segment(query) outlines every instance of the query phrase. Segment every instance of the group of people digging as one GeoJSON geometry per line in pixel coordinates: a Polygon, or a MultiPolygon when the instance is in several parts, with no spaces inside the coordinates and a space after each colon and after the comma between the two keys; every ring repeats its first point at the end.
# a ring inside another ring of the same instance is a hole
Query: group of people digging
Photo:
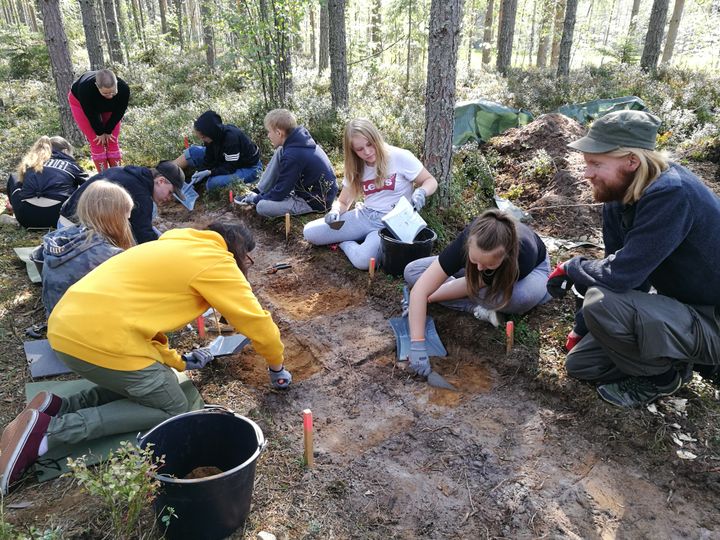
{"type": "MultiPolygon", "coordinates": [[[[712,376],[719,362],[720,246],[713,233],[720,224],[720,200],[687,169],[666,160],[654,147],[660,120],[646,112],[620,111],[595,120],[587,135],[569,146],[582,153],[595,200],[603,203],[604,259],[592,260],[579,256],[559,264],[552,272],[547,251],[538,234],[499,210],[488,210],[479,216],[437,256],[414,261],[405,268],[404,278],[412,286],[408,312],[411,342],[409,370],[423,377],[431,371],[424,333],[427,304],[435,301],[498,325],[497,313],[521,314],[572,289],[583,301],[568,339],[567,371],[571,376],[598,383],[598,394],[611,404],[626,407],[642,405],[677,391],[695,367],[712,376]]],[[[246,278],[255,241],[243,223],[215,223],[203,230],[171,229],[153,243],[137,236],[128,199],[103,210],[104,198],[94,208],[119,226],[106,228],[81,208],[95,190],[91,186],[79,195],[74,238],[64,228],[45,237],[43,283],[57,266],[50,262],[69,245],[82,250],[96,234],[105,253],[92,262],[85,256],[86,275],[69,287],[49,310],[48,341],[61,359],[75,372],[96,384],[92,389],[67,399],[44,391],[3,431],[0,487],[4,493],[35,460],[55,444],[81,441],[108,434],[144,430],[188,407],[173,370],[203,368],[213,357],[207,349],[198,349],[182,357],[169,347],[165,332],[181,327],[211,307],[218,309],[237,330],[248,336],[268,363],[270,382],[276,388],[288,388],[293,378],[283,364],[283,343],[270,314],[259,305],[246,278]],[[129,222],[134,237],[126,235],[129,222]]],[[[181,192],[185,181],[181,167],[194,166],[193,180],[214,179],[221,186],[227,179],[230,161],[242,180],[261,178],[255,191],[241,199],[266,217],[326,211],[326,215],[305,225],[304,238],[314,245],[338,244],[355,268],[366,269],[371,258],[379,260],[381,219],[404,197],[419,211],[437,188],[437,181],[410,152],[387,144],[375,126],[366,119],[350,120],[344,133],[344,177],[340,194],[327,156],[288,110],[270,111],[264,123],[276,152],[263,174],[256,145],[212,111],[202,114],[194,126],[205,147],[189,148],[173,162],[163,162],[144,176],[149,186],[160,177],[166,198],[181,192]],[[209,155],[225,165],[208,164],[209,155]]],[[[90,183],[123,189],[112,167],[90,183]]]]}

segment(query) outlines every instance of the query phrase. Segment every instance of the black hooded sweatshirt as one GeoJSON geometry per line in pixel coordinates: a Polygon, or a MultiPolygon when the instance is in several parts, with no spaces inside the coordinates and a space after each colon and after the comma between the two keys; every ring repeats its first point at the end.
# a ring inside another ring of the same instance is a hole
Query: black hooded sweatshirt
{"type": "Polygon", "coordinates": [[[234,173],[238,169],[249,168],[258,164],[260,157],[259,149],[242,130],[232,124],[222,124],[222,118],[216,112],[209,110],[202,114],[194,123],[195,129],[213,141],[205,144],[206,151],[204,161],[204,168],[211,170],[211,176],[225,175],[234,173]]]}

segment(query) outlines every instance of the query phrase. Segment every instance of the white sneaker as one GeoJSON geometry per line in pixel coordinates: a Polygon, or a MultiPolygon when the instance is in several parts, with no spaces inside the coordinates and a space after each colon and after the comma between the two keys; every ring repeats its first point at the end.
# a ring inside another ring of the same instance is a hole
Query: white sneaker
{"type": "Polygon", "coordinates": [[[499,322],[496,311],[487,309],[483,307],[478,305],[473,310],[473,314],[478,320],[483,321],[490,323],[493,327],[498,328],[499,322]]]}

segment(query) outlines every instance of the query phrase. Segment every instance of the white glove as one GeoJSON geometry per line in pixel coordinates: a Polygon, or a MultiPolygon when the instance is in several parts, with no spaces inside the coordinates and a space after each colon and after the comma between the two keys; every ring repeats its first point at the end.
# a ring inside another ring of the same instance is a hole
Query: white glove
{"type": "Polygon", "coordinates": [[[194,173],[191,177],[191,184],[195,184],[198,183],[207,177],[210,176],[211,172],[210,170],[201,170],[203,171],[198,171],[194,173]]]}
{"type": "Polygon", "coordinates": [[[426,203],[426,191],[422,187],[418,187],[420,188],[415,189],[412,195],[411,199],[414,209],[419,212],[423,208],[426,203]]]}
{"type": "Polygon", "coordinates": [[[336,222],[340,220],[340,212],[336,210],[332,210],[326,214],[324,218],[325,223],[330,224],[336,222]]]}

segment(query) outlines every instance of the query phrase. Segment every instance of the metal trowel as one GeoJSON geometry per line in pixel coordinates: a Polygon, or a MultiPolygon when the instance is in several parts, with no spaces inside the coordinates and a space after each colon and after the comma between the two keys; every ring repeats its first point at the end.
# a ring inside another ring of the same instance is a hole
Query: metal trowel
{"type": "Polygon", "coordinates": [[[451,390],[457,390],[454,386],[446,381],[445,378],[435,371],[431,371],[427,378],[427,381],[429,385],[437,388],[441,388],[451,390]]]}
{"type": "Polygon", "coordinates": [[[335,221],[329,224],[330,228],[334,230],[338,230],[342,228],[345,222],[344,220],[338,220],[340,221],[335,221]]]}

